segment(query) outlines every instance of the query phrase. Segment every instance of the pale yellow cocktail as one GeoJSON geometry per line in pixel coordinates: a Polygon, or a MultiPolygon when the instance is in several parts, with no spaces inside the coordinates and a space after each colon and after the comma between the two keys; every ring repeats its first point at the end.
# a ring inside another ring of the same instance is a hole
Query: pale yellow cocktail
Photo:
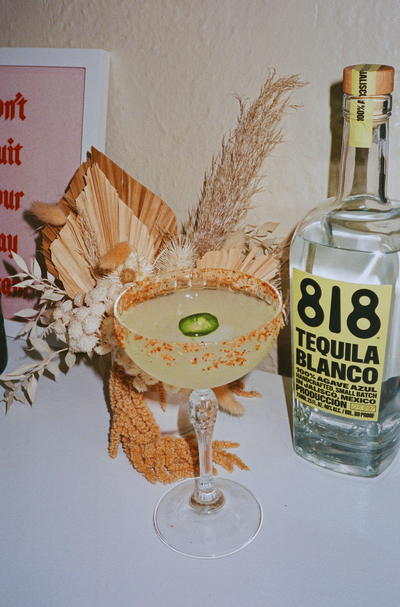
{"type": "Polygon", "coordinates": [[[116,329],[117,337],[129,356],[144,370],[152,376],[168,384],[186,388],[210,388],[229,383],[253,369],[265,356],[272,346],[280,329],[282,312],[280,296],[271,285],[254,277],[226,270],[193,270],[172,275],[147,279],[135,285],[122,294],[116,305],[116,329]],[[186,336],[179,329],[180,319],[198,313],[208,313],[218,319],[219,327],[209,335],[193,337],[186,336]]]}

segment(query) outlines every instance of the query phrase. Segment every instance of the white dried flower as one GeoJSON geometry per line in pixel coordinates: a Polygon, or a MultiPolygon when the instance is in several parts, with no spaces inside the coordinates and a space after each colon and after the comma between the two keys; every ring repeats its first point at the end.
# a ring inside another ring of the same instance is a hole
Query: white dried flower
{"type": "Polygon", "coordinates": [[[94,333],[99,329],[101,322],[101,318],[98,317],[93,315],[89,315],[83,322],[83,329],[86,334],[90,335],[94,333]]]}
{"type": "Polygon", "coordinates": [[[74,312],[74,317],[78,320],[82,322],[83,321],[90,315],[90,309],[86,307],[81,307],[75,311],[74,312]]]}
{"type": "Polygon", "coordinates": [[[74,300],[74,305],[79,308],[79,307],[83,306],[85,297],[85,293],[79,293],[75,295],[74,300]]]}
{"type": "Polygon", "coordinates": [[[106,309],[106,304],[98,302],[96,303],[92,303],[94,304],[90,307],[91,313],[95,316],[102,317],[106,309]]]}
{"type": "Polygon", "coordinates": [[[108,301],[114,303],[117,298],[123,291],[126,287],[118,280],[118,284],[117,282],[111,282],[110,286],[108,290],[108,301]]]}
{"type": "Polygon", "coordinates": [[[69,335],[69,349],[73,352],[79,352],[78,341],[77,339],[71,337],[71,335],[69,335]]]}
{"type": "Polygon", "coordinates": [[[90,307],[94,301],[92,295],[93,291],[89,291],[85,296],[85,300],[84,301],[86,305],[90,307]]]}
{"type": "Polygon", "coordinates": [[[92,298],[94,303],[98,303],[102,302],[104,303],[107,299],[107,289],[105,285],[98,285],[92,292],[92,298]]]}
{"type": "Polygon", "coordinates": [[[72,300],[70,299],[66,299],[61,305],[62,311],[65,313],[72,311],[72,300]]]}
{"type": "Polygon", "coordinates": [[[70,338],[75,339],[75,340],[80,338],[83,334],[82,324],[80,323],[78,319],[75,318],[71,320],[71,321],[68,328],[68,333],[70,337],[70,338]]]}
{"type": "Polygon", "coordinates": [[[90,353],[98,343],[98,338],[95,334],[91,335],[89,335],[83,334],[77,341],[77,345],[79,353],[80,352],[85,352],[90,353]]]}
{"type": "Polygon", "coordinates": [[[108,293],[108,298],[109,296],[109,289],[112,284],[116,285],[121,286],[121,282],[119,278],[119,274],[117,272],[113,272],[102,278],[98,280],[98,286],[103,286],[107,289],[108,293]]]}
{"type": "Polygon", "coordinates": [[[61,320],[63,317],[63,312],[61,308],[60,307],[56,307],[53,312],[53,319],[57,321],[57,320],[61,320]]]}

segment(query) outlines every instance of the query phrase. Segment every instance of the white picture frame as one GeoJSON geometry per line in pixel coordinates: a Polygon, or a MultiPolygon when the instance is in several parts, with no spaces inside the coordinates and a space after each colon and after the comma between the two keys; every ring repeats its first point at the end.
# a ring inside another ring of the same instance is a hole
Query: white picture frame
{"type": "Polygon", "coordinates": [[[104,152],[105,148],[108,92],[110,61],[110,53],[100,49],[74,49],[52,48],[20,48],[0,47],[0,65],[17,66],[64,67],[79,67],[85,69],[85,84],[82,141],[82,163],[87,159],[87,154],[93,146],[100,151],[104,152]]]}
{"type": "MultiPolygon", "coordinates": [[[[92,146],[102,152],[105,152],[108,90],[110,62],[110,53],[100,49],[31,48],[20,48],[0,47],[0,66],[84,68],[85,69],[81,148],[81,162],[85,162],[92,146]]],[[[21,323],[8,319],[4,319],[6,334],[11,337],[15,337],[21,327],[21,323]]]]}

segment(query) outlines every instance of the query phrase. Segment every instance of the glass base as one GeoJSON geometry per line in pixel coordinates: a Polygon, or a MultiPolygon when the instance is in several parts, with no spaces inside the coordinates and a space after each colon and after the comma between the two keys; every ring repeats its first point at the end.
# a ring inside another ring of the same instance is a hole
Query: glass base
{"type": "Polygon", "coordinates": [[[194,509],[190,504],[191,497],[197,486],[197,479],[186,480],[173,487],[162,497],[155,509],[154,516],[154,525],[158,536],[169,548],[183,555],[195,558],[206,559],[219,558],[233,554],[247,546],[257,535],[261,528],[263,517],[261,505],[251,491],[234,481],[216,478],[215,485],[223,492],[225,499],[224,505],[218,510],[204,514],[194,509]]]}

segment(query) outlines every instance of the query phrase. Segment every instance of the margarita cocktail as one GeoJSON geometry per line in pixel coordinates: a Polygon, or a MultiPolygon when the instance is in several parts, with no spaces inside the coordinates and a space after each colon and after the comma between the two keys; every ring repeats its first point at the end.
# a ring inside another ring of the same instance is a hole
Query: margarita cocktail
{"type": "Polygon", "coordinates": [[[282,302],[279,293],[270,284],[255,277],[230,270],[214,269],[193,269],[145,279],[128,288],[118,299],[115,305],[115,332],[119,342],[135,363],[152,376],[161,381],[179,387],[193,389],[189,402],[189,413],[198,440],[200,464],[200,477],[195,480],[184,481],[172,489],[162,498],[155,511],[154,522],[159,537],[171,548],[183,554],[199,558],[213,558],[230,554],[246,546],[256,535],[261,527],[262,513],[261,505],[248,489],[230,480],[219,479],[216,484],[212,472],[212,434],[217,412],[217,400],[211,388],[223,385],[241,377],[254,368],[267,354],[275,341],[282,324],[282,302]]]}
{"type": "Polygon", "coordinates": [[[281,326],[280,297],[272,286],[254,277],[225,270],[193,270],[187,282],[178,274],[144,281],[126,291],[117,304],[119,323],[116,330],[119,339],[129,356],[144,370],[154,377],[166,383],[184,388],[210,388],[226,384],[242,376],[254,368],[267,354],[274,342],[281,326]],[[208,333],[199,326],[197,332],[179,328],[183,321],[197,316],[201,318],[208,315],[217,320],[217,327],[208,333]]]}

